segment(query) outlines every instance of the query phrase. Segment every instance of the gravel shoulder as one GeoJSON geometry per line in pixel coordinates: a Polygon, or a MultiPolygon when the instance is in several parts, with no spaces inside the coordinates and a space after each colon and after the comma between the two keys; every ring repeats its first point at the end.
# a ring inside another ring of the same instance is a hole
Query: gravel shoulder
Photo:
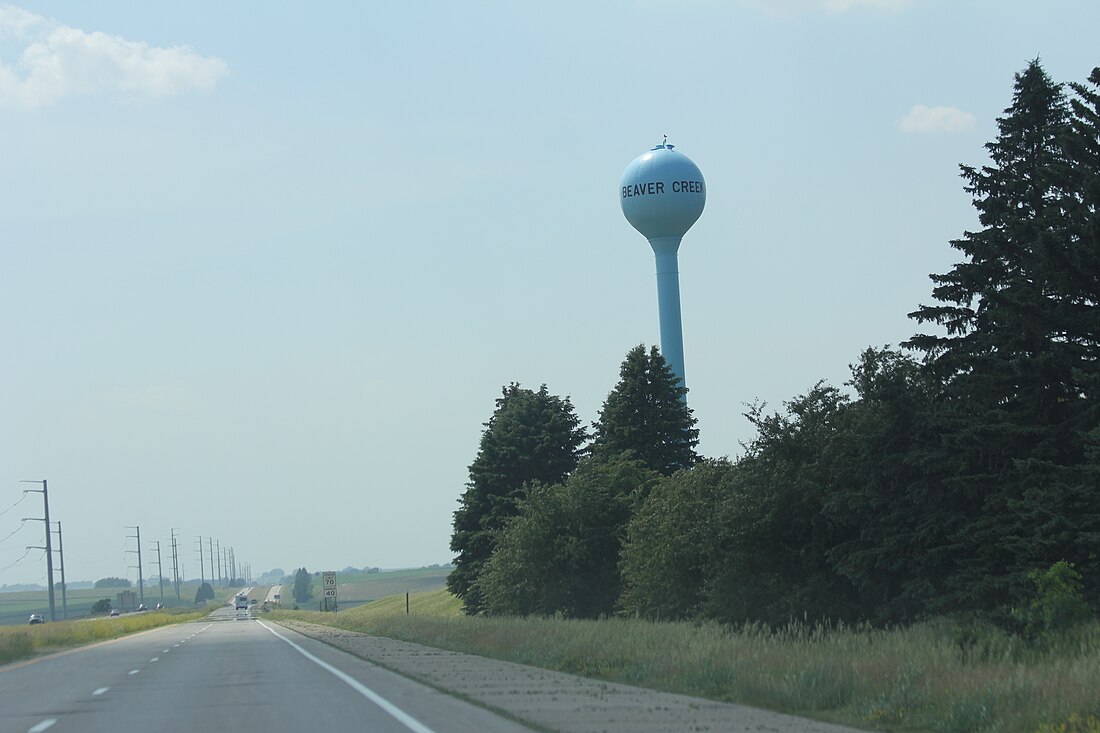
{"type": "Polygon", "coordinates": [[[560,733],[657,733],[688,731],[823,733],[857,733],[855,729],[758,709],[589,679],[543,669],[297,621],[281,621],[281,625],[413,679],[507,714],[518,721],[560,733]]]}

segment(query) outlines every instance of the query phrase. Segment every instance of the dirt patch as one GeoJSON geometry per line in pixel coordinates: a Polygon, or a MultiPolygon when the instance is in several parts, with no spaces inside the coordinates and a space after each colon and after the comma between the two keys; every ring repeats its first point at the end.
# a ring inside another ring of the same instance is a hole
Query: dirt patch
{"type": "Polygon", "coordinates": [[[281,621],[284,626],[419,681],[504,712],[518,720],[563,733],[657,733],[688,731],[823,733],[856,733],[853,729],[739,705],[728,704],[569,675],[553,671],[302,622],[281,621]]]}

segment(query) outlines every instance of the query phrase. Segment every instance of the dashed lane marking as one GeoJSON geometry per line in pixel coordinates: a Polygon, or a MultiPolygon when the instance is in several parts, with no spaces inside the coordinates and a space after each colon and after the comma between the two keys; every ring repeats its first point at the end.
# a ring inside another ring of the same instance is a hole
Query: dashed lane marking
{"type": "Polygon", "coordinates": [[[108,687],[103,687],[95,690],[92,694],[94,696],[100,696],[106,693],[110,688],[108,687]]]}
{"type": "Polygon", "coordinates": [[[128,675],[134,675],[138,674],[141,670],[139,669],[133,669],[128,672],[128,675]]]}
{"type": "Polygon", "coordinates": [[[57,719],[46,719],[28,729],[28,733],[41,733],[54,725],[57,721],[57,719]]]}

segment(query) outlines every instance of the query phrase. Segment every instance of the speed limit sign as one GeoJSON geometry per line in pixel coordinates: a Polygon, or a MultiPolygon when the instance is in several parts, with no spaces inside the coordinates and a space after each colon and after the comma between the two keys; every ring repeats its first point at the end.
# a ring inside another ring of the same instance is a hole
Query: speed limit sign
{"type": "Polygon", "coordinates": [[[322,573],[322,595],[326,603],[326,611],[330,598],[334,608],[337,595],[336,574],[334,571],[326,571],[322,573]]]}

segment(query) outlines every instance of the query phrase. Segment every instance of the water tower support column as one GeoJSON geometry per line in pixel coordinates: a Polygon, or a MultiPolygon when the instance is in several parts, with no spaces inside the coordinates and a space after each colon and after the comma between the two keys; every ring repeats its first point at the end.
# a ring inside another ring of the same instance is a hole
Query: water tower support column
{"type": "Polygon", "coordinates": [[[686,386],[686,376],[684,360],[677,251],[681,241],[681,236],[649,240],[655,254],[659,317],[659,324],[662,356],[679,379],[681,386],[686,386]]]}

